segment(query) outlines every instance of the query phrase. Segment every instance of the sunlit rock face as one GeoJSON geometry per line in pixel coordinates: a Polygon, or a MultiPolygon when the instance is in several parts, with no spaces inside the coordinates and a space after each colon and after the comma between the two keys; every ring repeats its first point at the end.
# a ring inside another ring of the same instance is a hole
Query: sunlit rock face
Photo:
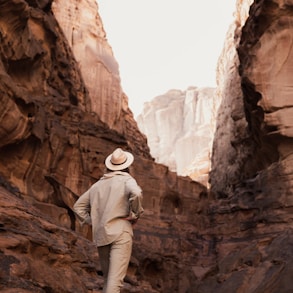
{"type": "Polygon", "coordinates": [[[145,103],[143,111],[137,118],[139,129],[146,135],[151,154],[155,159],[156,162],[161,163],[169,167],[169,169],[180,175],[187,176],[206,185],[208,182],[208,175],[210,168],[210,160],[217,106],[217,101],[215,98],[215,89],[211,88],[195,88],[190,88],[185,91],[176,90],[172,90],[163,95],[156,97],[150,102],[145,103]]]}
{"type": "Polygon", "coordinates": [[[106,39],[106,35],[104,31],[101,19],[97,16],[98,6],[95,1],[87,0],[77,0],[73,1],[59,0],[52,1],[52,11],[64,33],[70,47],[80,67],[84,81],[89,92],[90,101],[89,106],[92,111],[98,113],[101,120],[112,127],[117,123],[121,114],[123,105],[123,95],[120,83],[119,69],[118,64],[113,55],[112,50],[106,39]]]}
{"type": "Polygon", "coordinates": [[[100,120],[110,128],[129,138],[128,142],[137,148],[146,155],[149,151],[144,142],[145,138],[138,130],[131,111],[128,106],[128,98],[122,90],[120,82],[119,67],[118,63],[113,55],[112,49],[107,40],[101,19],[98,13],[98,5],[97,1],[91,0],[76,0],[72,1],[62,0],[53,0],[51,6],[52,12],[56,19],[63,33],[81,72],[83,81],[86,87],[88,94],[88,99],[86,104],[87,110],[97,114],[100,120]]]}

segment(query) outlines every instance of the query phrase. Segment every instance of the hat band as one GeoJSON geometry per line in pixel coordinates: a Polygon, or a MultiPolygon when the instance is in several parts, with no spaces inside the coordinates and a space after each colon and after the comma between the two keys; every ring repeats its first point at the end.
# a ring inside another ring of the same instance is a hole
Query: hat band
{"type": "Polygon", "coordinates": [[[111,160],[110,160],[113,165],[120,165],[124,164],[127,160],[127,157],[123,162],[119,163],[114,163],[111,158],[111,160]]]}

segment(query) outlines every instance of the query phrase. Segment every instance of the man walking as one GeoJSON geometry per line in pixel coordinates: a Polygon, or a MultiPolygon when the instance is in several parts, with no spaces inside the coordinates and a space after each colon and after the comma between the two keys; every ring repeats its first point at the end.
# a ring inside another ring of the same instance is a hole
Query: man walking
{"type": "Polygon", "coordinates": [[[133,154],[118,148],[106,158],[105,163],[108,171],[100,180],[95,183],[83,194],[79,198],[74,205],[74,210],[82,224],[86,223],[92,225],[93,240],[98,248],[104,279],[104,286],[103,293],[119,293],[123,284],[123,280],[127,272],[132,250],[132,242],[133,232],[132,225],[136,222],[143,212],[142,203],[142,191],[135,180],[129,173],[128,167],[133,163],[134,159],[133,154]]]}

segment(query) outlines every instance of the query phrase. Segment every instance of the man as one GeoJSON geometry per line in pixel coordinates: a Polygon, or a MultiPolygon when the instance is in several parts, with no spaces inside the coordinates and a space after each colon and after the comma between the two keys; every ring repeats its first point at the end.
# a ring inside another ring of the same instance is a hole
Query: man
{"type": "Polygon", "coordinates": [[[98,248],[104,279],[104,286],[103,293],[119,293],[123,284],[123,280],[127,272],[132,250],[132,242],[133,232],[132,225],[136,222],[143,212],[142,203],[142,191],[135,180],[129,173],[128,167],[133,163],[134,159],[133,154],[118,148],[106,158],[105,163],[108,173],[104,174],[102,178],[94,184],[83,194],[80,197],[74,205],[74,210],[82,224],[86,223],[92,225],[93,241],[98,248]]]}

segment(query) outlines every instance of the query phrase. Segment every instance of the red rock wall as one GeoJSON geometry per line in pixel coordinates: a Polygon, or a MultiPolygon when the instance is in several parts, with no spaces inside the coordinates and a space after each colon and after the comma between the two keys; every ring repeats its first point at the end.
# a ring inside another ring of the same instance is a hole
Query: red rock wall
{"type": "MultiPolygon", "coordinates": [[[[292,69],[290,51],[292,8],[293,3],[281,1],[255,1],[251,7],[248,18],[242,28],[241,7],[238,7],[237,19],[234,28],[234,42],[237,52],[231,60],[236,65],[231,68],[223,66],[225,58],[222,54],[220,86],[223,96],[218,118],[213,151],[211,179],[212,195],[217,199],[212,211],[216,226],[222,235],[217,244],[217,272],[215,276],[211,276],[200,285],[204,292],[290,292],[293,257],[292,252],[292,206],[293,192],[292,143],[292,98],[288,99],[288,94],[293,80],[290,73],[292,69]]],[[[237,1],[245,6],[247,1],[237,1]]],[[[231,50],[226,49],[225,54],[231,54],[231,50]]]]}
{"type": "Polygon", "coordinates": [[[290,166],[292,151],[292,135],[291,131],[292,125],[292,99],[288,98],[289,85],[291,81],[288,73],[291,67],[290,49],[287,45],[290,31],[290,7],[276,1],[260,2],[252,6],[249,16],[236,43],[238,53],[234,60],[236,66],[234,72],[230,73],[230,79],[223,86],[223,100],[220,109],[213,155],[213,169],[211,173],[211,182],[213,191],[220,197],[224,198],[232,196],[236,189],[242,186],[245,181],[258,180],[263,177],[280,175],[280,179],[261,183],[261,185],[283,185],[282,191],[292,191],[292,185],[287,175],[292,173],[290,166]]]}
{"type": "MultiPolygon", "coordinates": [[[[178,279],[169,280],[175,274],[173,269],[177,264],[177,254],[180,249],[180,242],[172,243],[178,236],[177,228],[169,235],[173,221],[168,220],[169,215],[187,216],[197,206],[190,203],[198,201],[199,194],[206,194],[206,188],[187,179],[179,178],[165,167],[154,163],[150,156],[145,137],[138,130],[127,104],[119,109],[119,116],[110,126],[101,120],[111,116],[111,102],[107,107],[107,116],[92,107],[92,100],[100,97],[99,92],[94,96],[88,89],[83,73],[59,24],[51,11],[51,1],[46,1],[0,0],[0,91],[1,95],[0,118],[0,159],[1,205],[1,235],[0,248],[1,262],[0,287],[2,291],[12,287],[18,292],[73,292],[71,279],[75,279],[75,292],[87,292],[101,287],[100,269],[92,242],[82,236],[90,237],[90,232],[85,229],[80,231],[71,208],[79,195],[101,176],[104,171],[104,157],[119,146],[134,152],[136,160],[132,171],[144,191],[144,205],[146,212],[143,220],[137,226],[137,235],[134,256],[129,273],[127,286],[140,293],[143,285],[150,292],[177,286],[178,279]],[[153,267],[157,264],[157,256],[163,264],[166,258],[173,265],[159,268],[160,276],[158,281],[154,276],[153,267]],[[139,278],[139,287],[133,286],[139,278]],[[149,282],[158,282],[154,284],[153,290],[149,282]],[[171,252],[165,257],[165,249],[171,252]],[[145,241],[153,246],[142,245],[145,241]]],[[[100,91],[104,102],[107,97],[111,100],[111,85],[105,95],[104,86],[95,88],[100,91]]],[[[99,66],[101,79],[110,75],[106,68],[99,66]]],[[[127,101],[126,96],[122,93],[120,97],[123,102],[127,101]]],[[[188,287],[188,279],[183,283],[188,287]]]]}

